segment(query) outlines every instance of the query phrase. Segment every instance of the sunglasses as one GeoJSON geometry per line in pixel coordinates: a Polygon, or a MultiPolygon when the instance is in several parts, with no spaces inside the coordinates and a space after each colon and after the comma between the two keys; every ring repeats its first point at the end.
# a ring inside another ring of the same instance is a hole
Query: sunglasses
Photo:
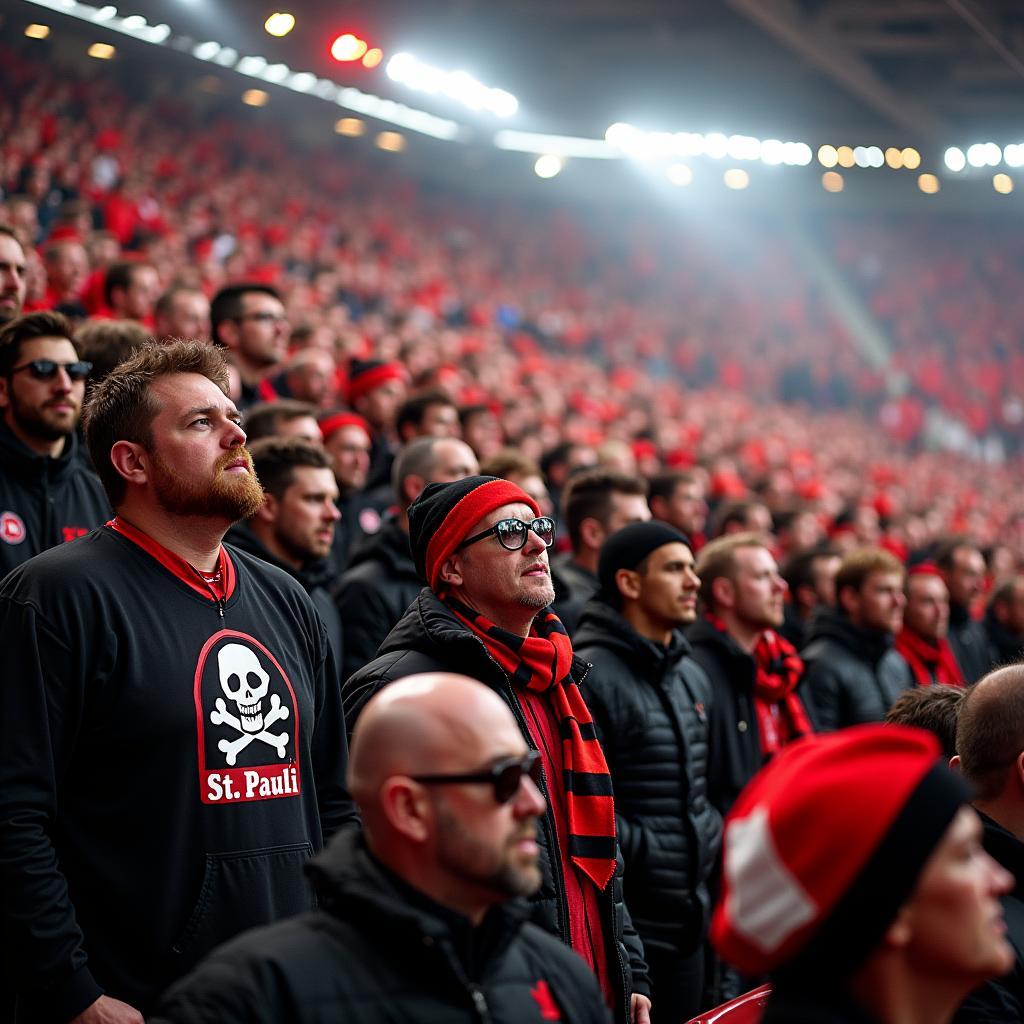
{"type": "Polygon", "coordinates": [[[465,540],[459,545],[457,551],[492,535],[496,536],[503,547],[511,552],[523,549],[530,531],[536,534],[548,548],[553,544],[555,524],[554,520],[548,517],[538,517],[528,523],[518,519],[512,518],[499,521],[490,528],[465,540]]]}
{"type": "Polygon", "coordinates": [[[60,363],[47,359],[36,359],[14,368],[10,371],[10,375],[27,370],[34,379],[42,381],[48,381],[53,379],[62,368],[72,381],[85,381],[93,367],[92,362],[82,360],[68,363],[60,363]]]}
{"type": "Polygon", "coordinates": [[[410,776],[414,781],[424,784],[464,784],[468,783],[489,784],[493,787],[494,797],[498,804],[506,804],[514,798],[519,789],[523,776],[528,775],[536,787],[540,790],[542,779],[542,766],[539,751],[530,751],[521,758],[510,758],[499,761],[486,770],[474,773],[443,775],[422,775],[410,776]]]}

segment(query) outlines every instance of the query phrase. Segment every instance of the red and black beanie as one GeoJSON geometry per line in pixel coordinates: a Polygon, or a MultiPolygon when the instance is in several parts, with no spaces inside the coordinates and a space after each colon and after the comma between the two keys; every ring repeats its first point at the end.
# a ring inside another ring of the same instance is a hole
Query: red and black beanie
{"type": "Polygon", "coordinates": [[[347,398],[350,403],[388,381],[397,380],[405,381],[408,375],[405,368],[400,362],[386,362],[378,360],[367,360],[351,359],[348,366],[347,398]]]}
{"type": "Polygon", "coordinates": [[[360,415],[349,412],[342,411],[329,414],[323,417],[319,421],[322,437],[325,443],[333,434],[346,427],[359,427],[372,441],[372,433],[368,422],[360,415]]]}
{"type": "Polygon", "coordinates": [[[965,781],[942,763],[938,739],[923,730],[889,725],[864,725],[797,741],[772,760],[741,793],[725,824],[722,889],[711,927],[711,940],[723,958],[750,975],[774,974],[778,979],[793,971],[805,979],[840,980],[854,972],[880,941],[902,904],[910,897],[923,867],[960,808],[971,800],[965,781]]]}
{"type": "Polygon", "coordinates": [[[411,505],[408,511],[410,542],[416,567],[432,589],[437,589],[441,567],[481,519],[506,504],[521,503],[527,505],[536,517],[541,515],[540,510],[535,501],[517,485],[501,478],[475,475],[450,483],[430,483],[411,505]]]}

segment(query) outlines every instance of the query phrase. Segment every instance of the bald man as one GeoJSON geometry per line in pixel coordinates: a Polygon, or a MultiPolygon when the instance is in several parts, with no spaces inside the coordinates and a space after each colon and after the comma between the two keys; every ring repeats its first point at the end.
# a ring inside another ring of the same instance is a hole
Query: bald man
{"type": "Polygon", "coordinates": [[[956,739],[957,756],[952,759],[975,791],[974,806],[982,818],[984,849],[1014,876],[1016,885],[1002,900],[1008,937],[1015,953],[1014,969],[1003,977],[992,980],[970,995],[955,1017],[955,1024],[986,1024],[1024,1021],[1024,664],[1015,664],[990,672],[966,693],[958,716],[956,739]]]}
{"type": "Polygon", "coordinates": [[[347,782],[363,816],[364,830],[343,832],[311,863],[309,872],[319,896],[319,910],[248,934],[222,947],[168,993],[150,1024],[307,1024],[315,1021],[404,1022],[580,1022],[608,1024],[609,1016],[596,980],[583,961],[556,939],[525,920],[530,912],[525,900],[542,882],[535,831],[546,804],[538,788],[540,760],[528,747],[508,707],[489,687],[459,675],[431,672],[398,680],[367,702],[353,734],[347,782]]]}

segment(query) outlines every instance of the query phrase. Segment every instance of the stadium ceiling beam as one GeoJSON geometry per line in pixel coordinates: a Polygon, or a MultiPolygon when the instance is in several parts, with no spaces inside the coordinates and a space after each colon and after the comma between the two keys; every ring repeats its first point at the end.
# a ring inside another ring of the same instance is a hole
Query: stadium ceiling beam
{"type": "Polygon", "coordinates": [[[982,40],[1020,77],[1024,77],[1024,61],[1000,40],[996,25],[974,5],[962,0],[946,0],[948,7],[961,17],[982,40]]]}
{"type": "Polygon", "coordinates": [[[938,140],[949,135],[948,126],[929,108],[912,97],[900,94],[882,81],[861,55],[851,51],[835,33],[823,27],[814,25],[802,17],[792,0],[728,0],[731,7],[777,39],[895,124],[905,129],[915,138],[923,136],[938,140]]]}

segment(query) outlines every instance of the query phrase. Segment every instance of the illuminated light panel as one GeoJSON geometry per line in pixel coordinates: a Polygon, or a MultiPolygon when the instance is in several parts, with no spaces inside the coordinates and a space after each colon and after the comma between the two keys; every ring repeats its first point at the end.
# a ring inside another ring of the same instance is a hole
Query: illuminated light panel
{"type": "Polygon", "coordinates": [[[543,179],[549,179],[558,175],[562,170],[564,165],[561,157],[554,154],[546,154],[539,157],[534,165],[534,173],[539,177],[543,179]]]}
{"type": "Polygon", "coordinates": [[[337,37],[333,42],[330,49],[331,57],[340,62],[353,62],[361,59],[368,52],[368,46],[366,42],[350,33],[346,33],[337,37]]]}
{"type": "Polygon", "coordinates": [[[845,184],[844,178],[839,172],[832,170],[824,172],[821,179],[823,188],[828,192],[833,193],[839,193],[843,191],[845,184]]]}
{"type": "Polygon", "coordinates": [[[914,147],[907,147],[902,150],[901,154],[904,167],[911,170],[915,170],[920,167],[921,161],[920,153],[914,147]]]}
{"type": "Polygon", "coordinates": [[[693,180],[693,173],[691,169],[688,165],[681,163],[673,163],[666,170],[666,175],[670,183],[679,187],[684,187],[690,185],[693,180]]]}
{"type": "Polygon", "coordinates": [[[1024,166],[1024,145],[1018,144],[1010,144],[1005,147],[1003,151],[1003,159],[1007,166],[1015,168],[1024,166]]]}
{"type": "Polygon", "coordinates": [[[921,191],[926,194],[934,194],[940,191],[940,184],[939,179],[933,174],[925,173],[918,176],[918,186],[921,191]]]}
{"type": "Polygon", "coordinates": [[[405,138],[400,133],[388,131],[378,133],[375,142],[377,147],[385,151],[392,152],[400,152],[405,148],[406,142],[405,138]]]}
{"type": "Polygon", "coordinates": [[[1004,173],[998,173],[993,176],[993,186],[996,192],[1000,194],[1007,195],[1012,194],[1014,187],[1014,183],[1012,178],[1008,175],[1004,173]]]}
{"type": "Polygon", "coordinates": [[[892,169],[901,169],[904,165],[903,152],[899,149],[894,147],[890,147],[885,150],[885,162],[888,167],[892,169]]]}
{"type": "Polygon", "coordinates": [[[381,62],[383,58],[383,51],[377,47],[372,47],[363,55],[361,63],[368,69],[376,68],[381,62]]]}
{"type": "Polygon", "coordinates": [[[255,107],[264,107],[269,101],[269,95],[264,90],[256,89],[249,89],[243,93],[241,99],[244,104],[255,107]]]}
{"type": "Polygon", "coordinates": [[[264,24],[265,31],[270,35],[279,38],[288,34],[295,26],[296,20],[293,14],[286,12],[274,12],[266,20],[264,24]]]}
{"type": "Polygon", "coordinates": [[[411,89],[429,94],[446,96],[475,111],[485,110],[499,117],[510,117],[518,111],[518,101],[515,96],[505,90],[488,87],[464,70],[448,71],[429,66],[411,54],[403,52],[390,57],[385,67],[386,74],[394,81],[411,89]]]}
{"type": "Polygon", "coordinates": [[[745,170],[738,168],[731,168],[726,170],[723,176],[723,181],[728,188],[735,190],[742,190],[748,188],[750,181],[749,175],[745,170]]]}
{"type": "Polygon", "coordinates": [[[334,131],[338,134],[349,137],[357,137],[362,136],[365,132],[365,122],[358,118],[345,117],[335,122],[334,131]]]}
{"type": "Polygon", "coordinates": [[[837,150],[837,162],[839,166],[846,168],[852,168],[855,164],[854,150],[848,146],[840,146],[837,150]]]}
{"type": "Polygon", "coordinates": [[[87,51],[88,56],[96,59],[105,60],[113,59],[116,53],[115,47],[111,44],[98,42],[91,45],[87,51]]]}
{"type": "Polygon", "coordinates": [[[820,164],[827,168],[831,168],[835,167],[839,160],[839,155],[838,151],[834,146],[825,144],[819,147],[817,155],[820,164]]]}
{"type": "Polygon", "coordinates": [[[761,142],[760,153],[760,158],[762,162],[768,165],[778,165],[784,162],[785,158],[785,147],[784,143],[776,139],[768,139],[761,142]]]}
{"type": "Polygon", "coordinates": [[[542,155],[552,154],[564,157],[577,157],[593,159],[618,159],[622,156],[619,151],[604,140],[526,132],[505,129],[497,132],[494,137],[494,145],[500,149],[542,155]]]}
{"type": "Polygon", "coordinates": [[[48,37],[50,33],[49,26],[41,24],[31,24],[25,27],[24,34],[26,37],[34,39],[44,39],[48,37]]]}
{"type": "Polygon", "coordinates": [[[945,151],[944,158],[944,162],[947,168],[954,172],[961,172],[966,166],[967,161],[964,153],[959,147],[950,147],[945,151]]]}

